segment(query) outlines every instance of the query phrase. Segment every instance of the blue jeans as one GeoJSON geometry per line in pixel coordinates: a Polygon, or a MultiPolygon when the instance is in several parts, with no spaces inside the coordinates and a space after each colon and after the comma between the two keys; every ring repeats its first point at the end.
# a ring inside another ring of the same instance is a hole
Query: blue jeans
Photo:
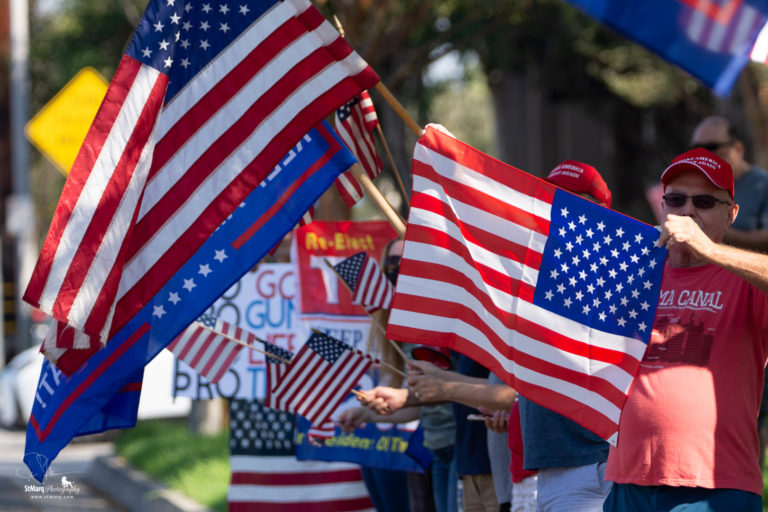
{"type": "Polygon", "coordinates": [[[432,464],[431,469],[433,488],[433,493],[436,512],[457,512],[457,498],[456,494],[457,480],[454,458],[454,446],[450,445],[436,450],[430,450],[432,457],[432,464]]]}
{"type": "Polygon", "coordinates": [[[407,476],[406,472],[397,470],[391,470],[379,468],[362,466],[361,469],[364,481],[377,512],[410,512],[407,476]]]}
{"type": "Polygon", "coordinates": [[[614,483],[613,487],[604,504],[603,512],[644,512],[648,511],[661,512],[762,512],[762,496],[742,490],[730,489],[709,489],[694,487],[642,486],[631,484],[620,484],[614,483]]]}

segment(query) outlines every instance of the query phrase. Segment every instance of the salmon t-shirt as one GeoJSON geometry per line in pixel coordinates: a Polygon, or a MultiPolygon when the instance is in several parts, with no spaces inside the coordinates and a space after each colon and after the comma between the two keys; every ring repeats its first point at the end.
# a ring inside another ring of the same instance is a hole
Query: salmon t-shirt
{"type": "Polygon", "coordinates": [[[622,413],[616,447],[611,447],[606,470],[606,479],[619,483],[737,489],[762,494],[762,477],[758,462],[759,445],[756,424],[763,388],[764,370],[768,353],[768,295],[723,268],[714,265],[686,268],[672,268],[667,264],[664,270],[658,307],[650,342],[622,413]]]}

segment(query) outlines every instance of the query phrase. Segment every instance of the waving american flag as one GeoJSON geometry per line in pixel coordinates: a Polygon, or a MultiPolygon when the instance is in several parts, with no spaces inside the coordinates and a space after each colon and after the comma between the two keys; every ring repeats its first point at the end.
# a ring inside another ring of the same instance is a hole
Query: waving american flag
{"type": "Polygon", "coordinates": [[[151,0],[139,24],[73,166],[24,299],[62,323],[89,334],[92,345],[105,341],[127,323],[155,294],[256,186],[263,184],[278,163],[307,132],[338,107],[378,81],[378,77],[307,0],[267,0],[235,4],[173,0],[151,0]]]}
{"type": "Polygon", "coordinates": [[[359,304],[365,308],[367,312],[372,313],[380,309],[389,309],[393,293],[393,287],[390,281],[382,272],[375,260],[367,252],[360,252],[344,260],[333,266],[337,274],[346,284],[352,292],[352,303],[359,304]]]}
{"type": "Polygon", "coordinates": [[[430,127],[417,144],[413,156],[414,192],[399,275],[386,335],[393,340],[453,347],[492,370],[523,395],[574,420],[607,440],[614,440],[622,407],[648,343],[655,313],[666,250],[654,247],[659,233],[650,226],[592,203],[492,158],[430,127]]]}
{"type": "MultiPolygon", "coordinates": [[[[359,95],[335,111],[335,129],[347,146],[356,156],[369,178],[373,179],[381,173],[383,165],[377,151],[373,133],[378,125],[378,118],[372,101],[368,92],[364,91],[359,95]]],[[[363,198],[363,189],[351,172],[348,171],[339,176],[336,182],[336,187],[347,205],[351,207],[363,198]]]]}

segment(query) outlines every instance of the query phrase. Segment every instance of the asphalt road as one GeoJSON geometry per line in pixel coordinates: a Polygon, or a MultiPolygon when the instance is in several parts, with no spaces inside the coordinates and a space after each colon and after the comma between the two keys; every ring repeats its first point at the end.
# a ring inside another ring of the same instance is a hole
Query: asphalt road
{"type": "Polygon", "coordinates": [[[0,428],[0,511],[6,512],[35,511],[47,512],[94,511],[109,511],[122,512],[126,510],[118,506],[86,484],[85,476],[93,459],[98,456],[113,454],[113,443],[101,441],[78,442],[72,443],[61,452],[52,465],[42,484],[33,479],[22,461],[24,448],[25,432],[21,430],[8,430],[0,428]]]}

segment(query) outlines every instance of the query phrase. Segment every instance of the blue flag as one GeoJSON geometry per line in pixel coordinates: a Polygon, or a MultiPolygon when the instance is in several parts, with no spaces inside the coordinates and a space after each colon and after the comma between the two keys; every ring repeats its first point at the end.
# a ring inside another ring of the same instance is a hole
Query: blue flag
{"type": "Polygon", "coordinates": [[[768,14],[768,0],[626,0],[620,1],[598,0],[567,0],[595,19],[609,26],[629,38],[645,46],[699,79],[720,95],[726,95],[731,89],[743,68],[749,61],[751,51],[768,14]]]}
{"type": "Polygon", "coordinates": [[[99,432],[111,428],[128,428],[135,425],[141,377],[145,365],[284,237],[304,213],[333,182],[339,174],[355,162],[354,157],[344,146],[325,122],[308,133],[169,281],[126,326],[110,339],[105,348],[98,351],[69,379],[47,362],[43,367],[28,427],[24,460],[35,478],[41,482],[53,458],[77,435],[99,432]]]}

